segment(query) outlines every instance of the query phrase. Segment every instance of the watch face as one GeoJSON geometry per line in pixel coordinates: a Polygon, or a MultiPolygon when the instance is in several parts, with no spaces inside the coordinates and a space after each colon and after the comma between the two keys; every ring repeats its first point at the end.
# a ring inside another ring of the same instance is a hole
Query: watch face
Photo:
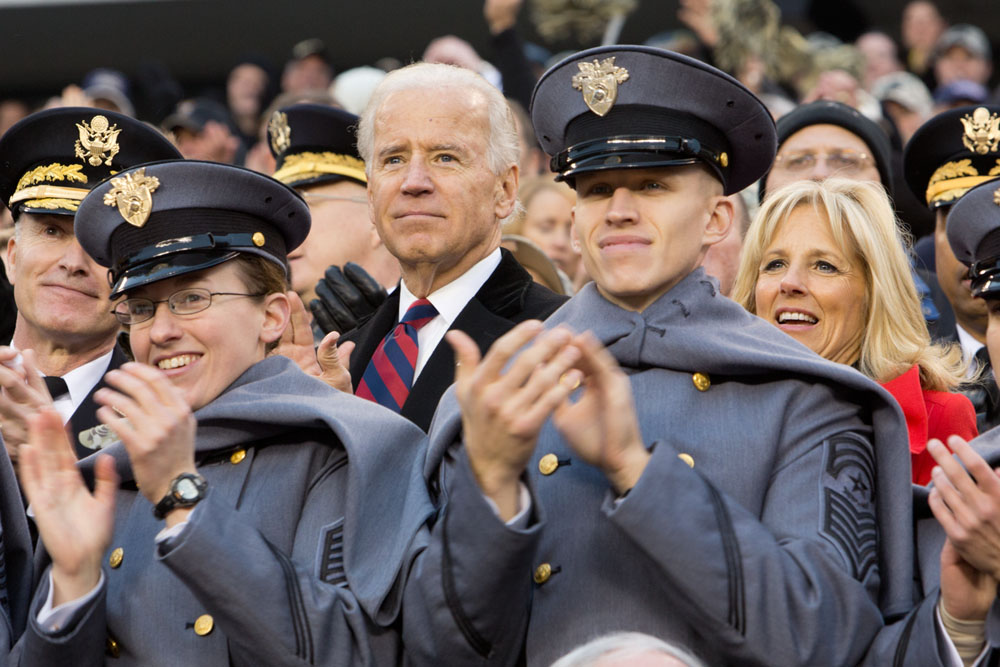
{"type": "Polygon", "coordinates": [[[177,481],[175,485],[175,494],[178,499],[182,501],[191,501],[197,499],[199,495],[198,489],[193,479],[187,478],[182,478],[177,481]]]}

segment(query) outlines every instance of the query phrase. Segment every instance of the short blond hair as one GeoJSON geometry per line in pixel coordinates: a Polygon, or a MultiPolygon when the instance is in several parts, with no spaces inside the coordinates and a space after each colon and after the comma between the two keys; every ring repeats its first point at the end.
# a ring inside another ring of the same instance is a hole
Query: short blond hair
{"type": "Polygon", "coordinates": [[[864,374],[881,383],[894,379],[914,365],[919,367],[922,388],[948,392],[964,382],[967,368],[958,345],[940,345],[932,343],[925,323],[907,255],[909,237],[898,222],[884,188],[876,184],[832,177],[822,182],[804,181],[792,183],[770,194],[761,206],[747,233],[731,298],[752,313],[756,313],[755,291],[763,255],[782,223],[799,207],[810,205],[829,222],[833,238],[843,251],[860,257],[865,278],[867,311],[858,368],[864,374]]]}

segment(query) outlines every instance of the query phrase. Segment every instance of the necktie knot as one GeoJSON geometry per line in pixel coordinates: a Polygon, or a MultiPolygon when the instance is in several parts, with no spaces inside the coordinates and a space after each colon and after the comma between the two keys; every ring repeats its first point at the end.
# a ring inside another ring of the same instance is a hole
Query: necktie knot
{"type": "Polygon", "coordinates": [[[438,315],[438,311],[428,299],[419,299],[409,306],[399,324],[410,325],[417,331],[438,315]]]}
{"type": "Polygon", "coordinates": [[[418,330],[438,315],[436,308],[426,299],[419,299],[409,306],[399,323],[382,341],[375,351],[364,373],[355,395],[380,403],[399,414],[413,384],[419,347],[418,330]]]}
{"type": "Polygon", "coordinates": [[[44,376],[43,380],[50,395],[54,399],[61,397],[69,392],[67,383],[62,377],[54,376],[44,376]]]}

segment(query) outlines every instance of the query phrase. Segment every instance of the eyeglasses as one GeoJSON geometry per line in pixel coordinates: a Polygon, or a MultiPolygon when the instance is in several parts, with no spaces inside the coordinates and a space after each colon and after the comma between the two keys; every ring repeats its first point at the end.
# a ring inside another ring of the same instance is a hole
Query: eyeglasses
{"type": "Polygon", "coordinates": [[[833,171],[840,171],[848,173],[856,173],[872,165],[872,157],[865,153],[846,150],[826,153],[802,152],[795,152],[777,156],[775,160],[775,166],[791,172],[805,172],[813,169],[819,160],[823,159],[828,167],[833,171]]]}
{"type": "Polygon", "coordinates": [[[139,297],[126,299],[118,303],[112,311],[120,323],[130,326],[148,321],[154,317],[158,304],[167,303],[169,310],[173,313],[179,315],[189,315],[198,313],[205,310],[211,306],[213,296],[262,297],[263,293],[256,294],[213,292],[203,288],[190,288],[175,292],[166,299],[156,301],[146,298],[139,297]]]}
{"type": "Polygon", "coordinates": [[[368,198],[359,196],[355,197],[331,195],[305,192],[301,193],[306,200],[315,200],[344,201],[368,205],[368,198]]]}

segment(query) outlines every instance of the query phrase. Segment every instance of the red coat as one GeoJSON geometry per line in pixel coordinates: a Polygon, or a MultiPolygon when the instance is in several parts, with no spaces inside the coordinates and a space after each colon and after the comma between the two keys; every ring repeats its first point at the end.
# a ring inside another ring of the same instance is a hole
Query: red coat
{"type": "Polygon", "coordinates": [[[915,365],[905,373],[881,386],[892,394],[901,407],[907,423],[911,456],[912,482],[925,486],[930,481],[931,471],[936,464],[926,448],[929,439],[935,438],[946,444],[948,436],[957,435],[968,441],[978,436],[975,411],[971,402],[966,396],[960,394],[922,389],[919,378],[919,368],[915,365]]]}

